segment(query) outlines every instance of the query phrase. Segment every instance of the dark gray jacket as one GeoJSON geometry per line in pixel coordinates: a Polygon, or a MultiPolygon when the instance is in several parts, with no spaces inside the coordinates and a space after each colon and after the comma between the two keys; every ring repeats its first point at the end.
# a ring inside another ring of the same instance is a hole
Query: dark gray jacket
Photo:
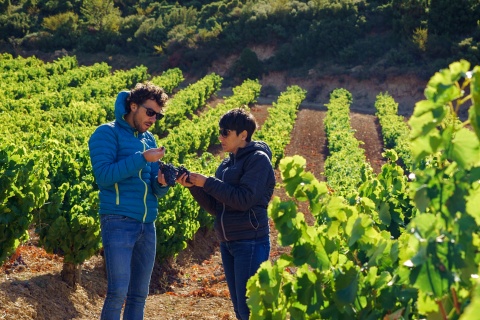
{"type": "Polygon", "coordinates": [[[252,141],[243,148],[239,149],[236,155],[230,154],[219,166],[214,177],[208,177],[203,188],[197,187],[191,187],[190,192],[199,204],[209,213],[215,216],[214,228],[220,241],[230,241],[252,239],[264,236],[269,234],[269,228],[267,210],[268,204],[271,199],[275,185],[275,176],[271,161],[272,153],[267,144],[261,141],[252,141]]]}

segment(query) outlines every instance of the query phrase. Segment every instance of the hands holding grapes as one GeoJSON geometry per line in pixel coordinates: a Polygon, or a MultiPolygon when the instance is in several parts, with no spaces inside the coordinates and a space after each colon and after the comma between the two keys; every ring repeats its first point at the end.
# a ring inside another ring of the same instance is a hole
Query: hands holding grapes
{"type": "Polygon", "coordinates": [[[186,187],[190,187],[194,186],[203,187],[207,178],[207,177],[201,174],[197,173],[190,172],[189,175],[186,173],[184,173],[177,178],[177,182],[186,187]]]}
{"type": "Polygon", "coordinates": [[[192,173],[187,170],[183,165],[177,167],[170,163],[163,163],[160,159],[164,156],[165,152],[165,147],[156,148],[147,150],[143,154],[146,160],[150,162],[156,161],[160,162],[157,181],[162,185],[174,186],[176,182],[177,182],[186,187],[190,187],[194,186],[203,187],[207,178],[207,177],[201,174],[197,173],[192,173]]]}
{"type": "MultiPolygon", "coordinates": [[[[143,152],[144,159],[148,162],[155,162],[160,160],[165,154],[165,147],[162,146],[158,148],[152,148],[147,150],[143,152]]],[[[158,176],[157,181],[162,185],[167,185],[167,182],[165,176],[161,170],[158,171],[158,176]]]]}

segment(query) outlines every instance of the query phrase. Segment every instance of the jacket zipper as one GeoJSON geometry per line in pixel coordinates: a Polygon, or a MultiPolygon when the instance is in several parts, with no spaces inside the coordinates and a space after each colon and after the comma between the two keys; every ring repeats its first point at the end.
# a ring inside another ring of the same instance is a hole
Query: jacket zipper
{"type": "Polygon", "coordinates": [[[119,188],[118,183],[115,183],[114,187],[115,185],[116,195],[116,205],[119,205],[120,200],[119,197],[119,188]]]}
{"type": "Polygon", "coordinates": [[[221,226],[223,234],[225,241],[229,241],[226,235],[225,228],[224,229],[223,219],[225,211],[225,205],[223,202],[223,208],[221,216],[221,226]]]}
{"type": "MultiPolygon", "coordinates": [[[[145,186],[145,190],[143,199],[144,203],[144,211],[143,222],[145,222],[147,216],[148,210],[147,204],[146,201],[148,190],[148,186],[144,180],[143,180],[141,175],[143,169],[140,169],[139,174],[139,179],[143,182],[145,186]]],[[[143,147],[143,152],[147,151],[146,150],[146,147],[145,143],[141,140],[143,147]]],[[[135,136],[138,137],[138,132],[137,133],[136,131],[135,136]]]]}
{"type": "Polygon", "coordinates": [[[148,188],[147,184],[143,181],[141,177],[142,172],[142,168],[139,172],[139,176],[140,180],[144,183],[145,187],[144,198],[143,197],[144,205],[145,210],[144,211],[143,222],[145,222],[147,216],[148,210],[146,202],[147,192],[148,192],[148,188]]]}
{"type": "MultiPolygon", "coordinates": [[[[224,215],[225,211],[225,203],[223,203],[223,208],[221,216],[221,225],[222,231],[225,241],[229,241],[226,235],[226,233],[223,220],[224,215]]],[[[222,175],[222,183],[224,180],[225,172],[230,168],[226,168],[222,175]]],[[[235,165],[235,158],[234,156],[234,161],[233,165],[235,165]]]]}

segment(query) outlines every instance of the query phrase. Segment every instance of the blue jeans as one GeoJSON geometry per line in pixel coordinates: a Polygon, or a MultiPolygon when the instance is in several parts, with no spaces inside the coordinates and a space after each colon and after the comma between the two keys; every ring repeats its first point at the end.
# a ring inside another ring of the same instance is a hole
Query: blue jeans
{"type": "Polygon", "coordinates": [[[102,320],[119,320],[122,308],[125,301],[125,307],[123,319],[128,320],[143,319],[145,303],[149,292],[150,279],[153,269],[156,251],[156,235],[154,223],[143,223],[134,219],[119,215],[101,215],[101,231],[106,267],[108,286],[101,316],[102,320]]]}
{"type": "Polygon", "coordinates": [[[234,309],[237,319],[248,320],[250,311],[246,301],[246,287],[248,279],[256,273],[261,263],[268,260],[270,251],[270,239],[268,235],[261,238],[255,239],[221,242],[220,247],[222,261],[227,283],[234,309]]]}

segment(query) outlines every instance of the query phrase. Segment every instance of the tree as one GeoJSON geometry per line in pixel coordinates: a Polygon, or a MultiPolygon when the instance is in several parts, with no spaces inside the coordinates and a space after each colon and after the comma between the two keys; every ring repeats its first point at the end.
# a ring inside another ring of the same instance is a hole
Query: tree
{"type": "Polygon", "coordinates": [[[476,0],[458,0],[454,1],[448,0],[431,0],[428,15],[428,28],[429,34],[452,36],[466,34],[470,34],[475,30],[480,12],[480,3],[476,0]]]}
{"type": "Polygon", "coordinates": [[[118,31],[119,27],[119,22],[121,17],[121,13],[119,9],[114,6],[114,0],[85,0],[81,8],[81,12],[84,18],[84,23],[90,28],[96,31],[118,31]]]}

